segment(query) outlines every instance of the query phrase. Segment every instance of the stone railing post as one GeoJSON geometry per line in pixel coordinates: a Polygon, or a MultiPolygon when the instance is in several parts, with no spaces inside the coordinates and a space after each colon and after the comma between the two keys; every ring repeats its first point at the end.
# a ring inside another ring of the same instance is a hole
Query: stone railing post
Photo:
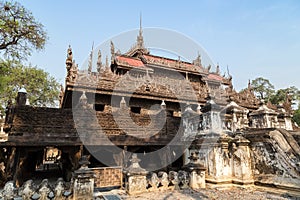
{"type": "Polygon", "coordinates": [[[133,154],[131,160],[131,165],[127,168],[124,170],[125,178],[126,178],[125,183],[125,189],[126,191],[129,195],[134,194],[142,193],[147,191],[147,183],[146,176],[148,172],[144,169],[139,166],[140,159],[138,159],[137,154],[133,154]]]}
{"type": "Polygon", "coordinates": [[[73,177],[74,184],[73,185],[73,200],[91,200],[93,199],[94,187],[94,172],[90,169],[88,167],[89,162],[87,156],[82,156],[79,162],[79,163],[81,166],[79,169],[74,172],[73,177]]]}
{"type": "Polygon", "coordinates": [[[245,185],[246,184],[253,184],[254,182],[253,177],[253,173],[251,167],[251,158],[249,145],[250,141],[240,135],[237,135],[234,139],[235,143],[232,143],[232,160],[233,174],[234,182],[245,185]]]}
{"type": "Polygon", "coordinates": [[[189,182],[189,186],[193,189],[205,188],[206,187],[205,180],[205,174],[206,168],[200,163],[199,154],[198,152],[192,152],[189,158],[190,162],[188,164],[184,166],[184,169],[189,172],[190,176],[189,174],[190,181],[189,182]]]}
{"type": "Polygon", "coordinates": [[[0,197],[4,199],[5,200],[9,200],[14,199],[14,198],[16,194],[16,189],[14,184],[13,181],[10,181],[6,183],[3,189],[0,194],[0,197]]]}

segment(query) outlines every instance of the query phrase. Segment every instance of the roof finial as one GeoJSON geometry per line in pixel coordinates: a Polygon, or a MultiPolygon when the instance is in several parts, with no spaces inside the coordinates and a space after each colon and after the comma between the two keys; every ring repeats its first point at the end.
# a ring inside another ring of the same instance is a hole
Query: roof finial
{"type": "Polygon", "coordinates": [[[220,68],[219,63],[217,63],[216,70],[216,74],[220,74],[220,68]]]}
{"type": "Polygon", "coordinates": [[[201,62],[201,56],[198,50],[197,54],[198,53],[196,58],[197,59],[193,60],[193,64],[196,66],[201,66],[202,65],[201,62]]]}
{"type": "Polygon", "coordinates": [[[97,72],[100,73],[102,67],[102,63],[101,58],[102,60],[101,50],[99,49],[98,53],[97,66],[97,72]]]}
{"type": "Polygon", "coordinates": [[[232,79],[232,75],[230,73],[228,65],[227,66],[227,71],[228,77],[231,81],[232,79]]]}
{"type": "Polygon", "coordinates": [[[250,78],[248,81],[248,89],[251,90],[252,88],[250,78]]]}
{"type": "Polygon", "coordinates": [[[142,15],[140,11],[140,33],[142,30],[142,15]]]}
{"type": "Polygon", "coordinates": [[[90,74],[92,70],[92,65],[93,57],[93,53],[94,41],[92,45],[92,51],[91,49],[90,56],[88,66],[88,73],[90,74]]]}
{"type": "Polygon", "coordinates": [[[115,49],[114,44],[111,40],[110,48],[111,46],[111,61],[113,64],[115,57],[115,49]]]}
{"type": "Polygon", "coordinates": [[[105,65],[106,70],[109,66],[108,56],[106,54],[106,58],[105,62],[106,60],[105,65]]]}
{"type": "Polygon", "coordinates": [[[137,38],[137,46],[140,48],[144,48],[144,44],[143,37],[142,32],[143,34],[142,29],[142,15],[140,12],[140,23],[139,34],[137,38]]]}
{"type": "Polygon", "coordinates": [[[72,64],[73,58],[72,49],[70,44],[67,51],[67,55],[66,64],[67,70],[69,70],[72,64]]]}

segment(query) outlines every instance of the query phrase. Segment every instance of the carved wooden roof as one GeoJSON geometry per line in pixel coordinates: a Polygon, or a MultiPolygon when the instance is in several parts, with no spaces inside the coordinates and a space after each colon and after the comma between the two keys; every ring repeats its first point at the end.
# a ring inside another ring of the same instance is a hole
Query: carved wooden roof
{"type": "Polygon", "coordinates": [[[176,60],[168,58],[147,54],[148,55],[143,55],[143,57],[145,60],[147,64],[151,65],[160,66],[165,68],[174,69],[181,71],[184,71],[192,73],[201,74],[207,74],[208,72],[206,69],[201,66],[197,66],[191,63],[179,60],[176,60]]]}
{"type": "Polygon", "coordinates": [[[136,58],[127,57],[123,56],[116,56],[116,58],[115,59],[117,64],[120,65],[124,65],[130,67],[143,67],[141,68],[145,67],[144,63],[140,60],[136,58]]]}
{"type": "Polygon", "coordinates": [[[177,132],[180,124],[180,118],[176,117],[172,117],[168,122],[169,127],[160,129],[154,124],[162,121],[160,112],[156,114],[156,117],[152,117],[152,122],[149,115],[139,115],[130,112],[128,107],[120,113],[118,109],[112,112],[97,112],[92,109],[77,110],[39,107],[21,106],[15,109],[11,126],[6,132],[9,134],[7,143],[2,143],[2,145],[37,146],[50,145],[60,146],[80,145],[84,140],[85,144],[94,145],[111,145],[107,141],[109,140],[117,145],[149,145],[153,144],[160,145],[165,145],[172,139],[177,132]],[[153,136],[146,137],[152,130],[153,136]],[[133,123],[137,123],[137,128],[133,128],[133,123]],[[118,119],[118,125],[115,120],[116,116],[118,119]],[[131,114],[124,115],[127,112],[131,114]]]}
{"type": "Polygon", "coordinates": [[[32,145],[32,146],[45,144],[60,145],[60,144],[67,145],[75,145],[80,143],[77,136],[76,129],[75,131],[71,110],[67,109],[48,108],[40,107],[20,106],[15,108],[13,115],[13,119],[10,130],[8,132],[9,134],[8,143],[13,144],[23,145],[25,146],[32,145]]]}
{"type": "Polygon", "coordinates": [[[224,78],[225,77],[223,77],[218,74],[210,73],[209,75],[208,73],[207,79],[210,80],[222,82],[224,78]]]}

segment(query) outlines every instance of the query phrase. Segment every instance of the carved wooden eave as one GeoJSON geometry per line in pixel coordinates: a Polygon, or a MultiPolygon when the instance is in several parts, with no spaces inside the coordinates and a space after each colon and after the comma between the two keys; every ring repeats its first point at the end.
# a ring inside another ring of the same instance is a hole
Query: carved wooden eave
{"type": "Polygon", "coordinates": [[[252,91],[248,89],[242,91],[238,93],[234,90],[232,89],[228,91],[227,92],[227,96],[234,101],[240,106],[241,106],[250,110],[254,110],[258,109],[258,106],[260,102],[259,99],[257,99],[252,91]]]}
{"type": "Polygon", "coordinates": [[[141,47],[143,48],[139,47],[136,43],[129,51],[124,54],[125,55],[129,57],[137,57],[142,55],[149,54],[149,50],[147,48],[143,47],[141,47]]]}
{"type": "MultiPolygon", "coordinates": [[[[196,100],[192,100],[194,99],[188,92],[184,93],[187,95],[180,95],[183,97],[179,100],[176,95],[169,92],[160,93],[151,91],[149,92],[144,91],[146,90],[137,90],[133,93],[129,92],[131,91],[117,89],[113,90],[113,87],[109,88],[107,87],[103,87],[87,85],[69,85],[67,89],[68,93],[77,92],[81,92],[85,91],[86,93],[99,94],[111,96],[111,95],[128,97],[129,98],[135,98],[149,100],[157,100],[161,101],[164,100],[169,102],[180,103],[188,103],[195,104],[199,103],[203,104],[205,103],[205,99],[198,96],[196,100]]],[[[72,98],[72,94],[67,97],[72,98]]],[[[113,84],[110,85],[113,86],[113,84]]]]}
{"type": "Polygon", "coordinates": [[[232,85],[232,79],[230,76],[229,78],[223,77],[222,83],[225,85],[229,86],[232,85]]]}

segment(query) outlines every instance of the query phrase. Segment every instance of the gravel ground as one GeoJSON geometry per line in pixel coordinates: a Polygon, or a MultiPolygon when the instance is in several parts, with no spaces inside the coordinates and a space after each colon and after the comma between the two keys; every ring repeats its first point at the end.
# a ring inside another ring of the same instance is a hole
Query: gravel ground
{"type": "Polygon", "coordinates": [[[275,200],[296,199],[300,199],[300,198],[290,196],[285,194],[281,195],[267,192],[258,191],[254,189],[234,188],[228,189],[204,189],[192,190],[188,189],[182,190],[166,191],[148,192],[141,194],[129,196],[123,192],[118,192],[121,198],[127,200],[194,200],[207,199],[214,200],[225,199],[234,200],[232,199],[241,200],[265,200],[270,199],[275,200]]]}

